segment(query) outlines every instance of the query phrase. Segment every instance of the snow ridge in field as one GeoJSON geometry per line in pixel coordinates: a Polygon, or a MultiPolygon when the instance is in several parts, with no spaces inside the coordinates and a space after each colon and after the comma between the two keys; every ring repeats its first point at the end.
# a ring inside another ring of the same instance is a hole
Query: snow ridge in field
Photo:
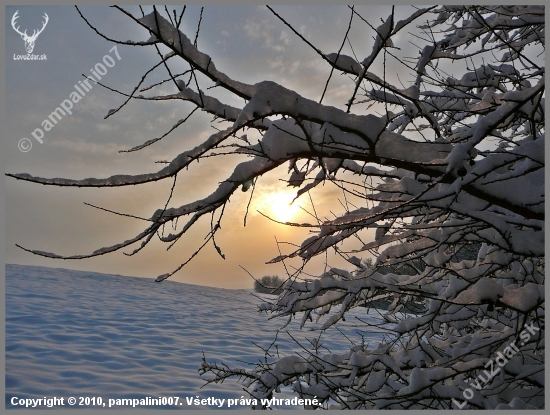
{"type": "MultiPolygon", "coordinates": [[[[198,373],[203,350],[208,361],[225,362],[234,367],[239,360],[255,362],[264,355],[251,341],[266,347],[271,343],[277,329],[283,325],[283,320],[268,320],[268,316],[257,312],[259,301],[247,290],[231,290],[192,285],[168,281],[159,284],[150,279],[109,275],[80,271],[8,264],[6,268],[6,408],[16,408],[10,404],[11,397],[30,398],[84,396],[100,396],[105,400],[111,398],[137,398],[170,396],[236,399],[245,394],[240,384],[230,380],[222,384],[206,386],[198,373]]],[[[350,345],[343,336],[326,333],[321,336],[321,343],[331,351],[346,350],[350,345]]],[[[283,330],[278,337],[279,351],[287,355],[303,350],[283,330]]],[[[306,341],[319,334],[298,330],[299,320],[285,328],[306,347],[310,344],[306,341]]],[[[342,329],[353,341],[360,342],[360,338],[352,326],[342,329]]],[[[382,338],[379,333],[363,333],[373,346],[382,338]]],[[[362,317],[366,318],[366,310],[358,310],[362,317]]],[[[245,409],[237,406],[231,409],[245,409]]]]}

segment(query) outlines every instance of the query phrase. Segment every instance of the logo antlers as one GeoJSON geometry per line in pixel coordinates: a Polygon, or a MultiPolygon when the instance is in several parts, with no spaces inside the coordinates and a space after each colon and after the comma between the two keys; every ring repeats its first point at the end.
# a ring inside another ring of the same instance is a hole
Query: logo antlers
{"type": "Polygon", "coordinates": [[[19,31],[19,27],[15,26],[18,15],[18,11],[16,11],[12,18],[11,23],[13,28],[17,33],[21,35],[21,36],[25,42],[25,47],[29,55],[33,51],[35,44],[36,39],[46,26],[49,20],[48,14],[44,13],[45,20],[41,29],[39,30],[34,30],[32,36],[28,36],[26,32],[19,31]]]}

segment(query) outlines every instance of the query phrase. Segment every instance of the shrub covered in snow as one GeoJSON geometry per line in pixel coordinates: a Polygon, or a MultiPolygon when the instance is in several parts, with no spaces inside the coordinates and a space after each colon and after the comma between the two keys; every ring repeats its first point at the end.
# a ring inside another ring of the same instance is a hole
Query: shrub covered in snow
{"type": "MultiPolygon", "coordinates": [[[[326,330],[341,323],[349,310],[379,299],[389,302],[378,327],[387,328],[387,340],[373,348],[363,344],[350,345],[348,350],[324,352],[316,347],[300,355],[278,356],[268,353],[256,367],[232,367],[203,361],[202,372],[213,383],[232,377],[239,378],[250,395],[258,400],[276,395],[284,385],[291,386],[302,399],[316,397],[323,407],[362,409],[457,408],[543,408],[544,399],[544,64],[539,54],[544,51],[544,6],[489,6],[437,6],[420,8],[407,18],[398,20],[393,9],[385,21],[371,27],[374,42],[371,52],[360,58],[323,52],[292,28],[293,32],[318,53],[320,63],[351,79],[350,99],[339,108],[311,100],[275,82],[265,81],[252,85],[225,75],[179,28],[178,18],[155,8],[150,14],[131,18],[151,32],[149,40],[121,43],[168,48],[167,60],[175,57],[189,64],[193,70],[174,79],[175,93],[155,98],[188,100],[227,124],[199,145],[176,156],[167,166],[152,174],[80,180],[39,178],[24,174],[9,174],[14,178],[51,185],[107,187],[140,184],[174,176],[205,154],[227,152],[228,144],[251,159],[236,165],[233,172],[209,197],[178,207],[157,209],[144,231],[128,241],[80,257],[98,256],[143,240],[140,251],[163,226],[180,218],[190,218],[178,233],[160,236],[164,242],[175,243],[202,215],[214,215],[209,239],[221,254],[214,240],[224,208],[233,192],[254,186],[256,178],[283,164],[288,164],[288,181],[300,196],[323,183],[332,182],[364,203],[334,219],[308,225],[316,232],[293,251],[279,255],[272,263],[300,257],[304,263],[332,248],[350,261],[349,270],[331,269],[318,279],[304,279],[299,272],[289,274],[282,293],[275,301],[263,303],[262,310],[278,317],[301,318],[303,327],[316,319],[326,330]],[[230,106],[196,88],[193,72],[200,72],[218,86],[246,100],[240,108],[230,106]],[[366,229],[376,227],[376,237],[351,253],[341,249],[343,243],[366,229]],[[410,75],[410,85],[395,85],[386,80],[390,64],[393,72],[399,66],[410,75]],[[356,255],[377,253],[374,266],[366,267],[356,255]],[[260,131],[259,142],[251,143],[242,131],[260,131]],[[422,305],[423,313],[412,313],[405,307],[412,302],[422,305]],[[418,49],[410,47],[406,31],[413,31],[418,49]],[[396,52],[407,48],[415,57],[401,57],[396,52]]],[[[369,21],[350,6],[350,22],[369,21]]],[[[270,8],[275,18],[290,26],[283,16],[270,8]]],[[[156,278],[159,282],[173,275],[179,268],[156,278]]],[[[59,257],[55,254],[34,251],[40,256],[59,257]]],[[[152,144],[152,139],[132,151],[152,144]]]]}

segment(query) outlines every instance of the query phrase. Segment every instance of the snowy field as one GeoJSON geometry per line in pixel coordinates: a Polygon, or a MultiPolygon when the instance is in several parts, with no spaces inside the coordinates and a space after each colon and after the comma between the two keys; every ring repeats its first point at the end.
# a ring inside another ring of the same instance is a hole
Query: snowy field
{"type": "MultiPolygon", "coordinates": [[[[232,366],[244,366],[239,361],[254,362],[263,357],[262,351],[251,342],[264,346],[271,344],[277,330],[284,323],[283,319],[268,320],[267,315],[257,313],[258,300],[250,291],[213,288],[166,281],[160,284],[148,279],[32,266],[6,265],[6,409],[21,408],[10,404],[12,398],[77,397],[102,397],[104,402],[110,399],[178,396],[184,403],[180,409],[196,408],[185,403],[186,397],[237,399],[246,394],[238,382],[230,380],[218,385],[203,386],[205,382],[198,373],[204,351],[208,361],[224,362],[232,366]]],[[[305,351],[286,334],[287,330],[304,345],[309,345],[306,339],[315,337],[318,333],[300,332],[297,323],[293,322],[278,334],[279,351],[286,355],[305,351]]],[[[321,343],[333,352],[350,346],[343,336],[329,331],[322,335],[321,343]]],[[[353,327],[353,318],[347,318],[349,326],[342,330],[353,342],[360,343],[360,336],[353,327]]],[[[369,344],[375,346],[381,338],[380,333],[362,333],[369,344]]],[[[364,309],[356,311],[364,319],[372,319],[364,309]]],[[[212,406],[201,406],[205,409],[217,409],[212,406]]],[[[244,409],[239,405],[230,409],[244,409]]]]}

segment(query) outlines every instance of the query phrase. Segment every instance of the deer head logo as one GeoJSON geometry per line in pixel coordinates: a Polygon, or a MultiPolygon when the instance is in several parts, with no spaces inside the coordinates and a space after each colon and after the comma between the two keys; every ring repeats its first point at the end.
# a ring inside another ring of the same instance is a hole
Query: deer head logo
{"type": "Polygon", "coordinates": [[[23,32],[19,31],[19,26],[17,27],[15,26],[17,18],[19,17],[17,10],[12,18],[11,22],[12,28],[19,34],[20,34],[25,43],[25,47],[28,53],[31,54],[34,48],[36,39],[46,26],[49,20],[48,14],[44,13],[45,20],[41,29],[39,30],[34,30],[32,35],[30,36],[27,35],[26,30],[23,32]]]}

